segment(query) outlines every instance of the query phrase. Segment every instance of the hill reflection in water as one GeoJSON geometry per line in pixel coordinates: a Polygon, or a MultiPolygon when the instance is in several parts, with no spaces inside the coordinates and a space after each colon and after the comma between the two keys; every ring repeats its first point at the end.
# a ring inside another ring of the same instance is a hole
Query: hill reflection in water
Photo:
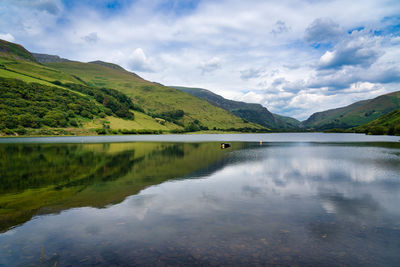
{"type": "MultiPolygon", "coordinates": [[[[35,216],[33,220],[25,219],[26,223],[0,234],[0,265],[77,265],[85,266],[178,265],[298,265],[302,266],[319,265],[327,266],[346,265],[395,266],[400,260],[398,249],[400,245],[400,172],[399,143],[266,143],[261,146],[257,143],[232,143],[232,150],[221,150],[218,143],[179,144],[173,143],[122,143],[103,145],[74,145],[74,155],[90,154],[96,164],[76,165],[85,170],[81,172],[76,168],[70,168],[71,173],[81,173],[77,178],[64,179],[66,170],[54,168],[53,182],[44,182],[39,186],[33,182],[26,186],[8,184],[9,193],[2,194],[2,216],[19,219],[17,211],[22,208],[21,214],[53,214],[49,216],[35,216]],[[40,198],[31,197],[34,191],[40,198]],[[34,207],[27,210],[24,205],[34,207]]],[[[62,156],[52,157],[46,168],[59,164],[66,155],[65,146],[56,153],[52,144],[46,149],[62,156]]],[[[15,172],[23,175],[22,164],[10,169],[6,177],[12,177],[15,172]]],[[[21,146],[14,155],[27,155],[21,146]]],[[[78,157],[69,159],[69,164],[83,160],[78,157]]],[[[35,161],[34,152],[26,163],[35,161]]],[[[33,169],[24,172],[34,174],[33,169]]]]}

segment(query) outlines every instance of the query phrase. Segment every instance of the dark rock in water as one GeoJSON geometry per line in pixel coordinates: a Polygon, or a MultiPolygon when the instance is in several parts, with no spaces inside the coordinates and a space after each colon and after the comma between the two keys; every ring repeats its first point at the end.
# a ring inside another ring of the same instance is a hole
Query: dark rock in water
{"type": "Polygon", "coordinates": [[[221,143],[221,149],[229,148],[231,145],[228,143],[221,143]]]}

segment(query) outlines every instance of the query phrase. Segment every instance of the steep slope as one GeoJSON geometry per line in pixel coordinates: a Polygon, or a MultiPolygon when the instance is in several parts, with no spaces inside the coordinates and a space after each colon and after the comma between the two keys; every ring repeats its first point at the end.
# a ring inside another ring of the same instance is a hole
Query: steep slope
{"type": "Polygon", "coordinates": [[[219,107],[228,111],[248,121],[262,125],[269,128],[278,129],[296,129],[300,122],[295,119],[274,114],[268,111],[268,109],[259,104],[241,102],[227,99],[208,90],[200,88],[194,88],[174,86],[172,87],[195,96],[199,98],[207,101],[213,105],[219,107]]]}
{"type": "Polygon", "coordinates": [[[272,113],[275,118],[285,123],[285,124],[281,125],[284,127],[282,128],[295,129],[299,129],[300,121],[294,118],[286,116],[283,116],[278,114],[272,113]]]}
{"type": "Polygon", "coordinates": [[[366,124],[364,124],[353,129],[357,132],[369,134],[381,134],[396,135],[400,135],[400,108],[396,110],[382,116],[366,124]]]}
{"type": "Polygon", "coordinates": [[[5,57],[13,59],[17,59],[28,60],[34,62],[36,62],[35,58],[34,58],[30,52],[20,45],[3,40],[0,39],[0,55],[1,57],[5,57]]]}
{"type": "MultiPolygon", "coordinates": [[[[0,65],[0,77],[17,79],[29,83],[33,82],[61,89],[66,92],[88,97],[97,104],[109,108],[116,108],[116,106],[108,101],[109,97],[103,103],[100,91],[115,89],[127,95],[130,100],[134,102],[133,106],[135,110],[135,121],[122,119],[114,116],[109,116],[105,118],[93,119],[80,125],[84,128],[110,127],[112,129],[128,129],[127,133],[133,131],[129,129],[180,130],[187,126],[189,130],[208,129],[237,129],[252,130],[263,129],[263,127],[252,123],[248,123],[224,110],[213,106],[206,102],[172,88],[147,81],[135,74],[127,71],[118,65],[101,61],[95,61],[91,63],[84,63],[71,61],[54,56],[43,54],[36,54],[37,60],[22,46],[1,40],[0,65]]],[[[127,113],[126,109],[122,113],[127,113]]]]}
{"type": "Polygon", "coordinates": [[[307,120],[302,122],[301,126],[308,129],[312,129],[323,130],[335,128],[342,128],[346,129],[364,124],[369,122],[400,107],[400,91],[388,94],[379,96],[373,99],[361,101],[357,102],[345,107],[315,113],[310,116],[307,120]]]}
{"type": "Polygon", "coordinates": [[[203,126],[213,129],[249,128],[258,129],[263,128],[253,123],[246,123],[240,118],[223,109],[216,107],[205,101],[176,89],[164,86],[160,84],[147,81],[136,75],[123,69],[117,68],[113,64],[111,68],[104,63],[59,62],[55,63],[47,63],[46,66],[80,78],[85,83],[92,86],[112,88],[120,91],[132,98],[135,104],[143,108],[145,112],[154,116],[164,118],[168,114],[175,113],[181,110],[184,114],[176,121],[186,126],[197,121],[203,126]]]}

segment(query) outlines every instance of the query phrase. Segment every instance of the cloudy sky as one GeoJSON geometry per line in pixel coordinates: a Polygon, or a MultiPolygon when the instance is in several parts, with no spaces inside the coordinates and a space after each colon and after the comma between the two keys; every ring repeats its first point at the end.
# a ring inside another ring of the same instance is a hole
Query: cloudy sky
{"type": "Polygon", "coordinates": [[[260,103],[273,112],[301,119],[305,119],[314,112],[346,105],[350,103],[400,89],[400,0],[252,0],[95,0],[0,0],[0,38],[23,44],[29,51],[58,55],[66,58],[85,62],[99,59],[119,64],[149,80],[168,85],[176,85],[205,88],[231,99],[260,103]]]}

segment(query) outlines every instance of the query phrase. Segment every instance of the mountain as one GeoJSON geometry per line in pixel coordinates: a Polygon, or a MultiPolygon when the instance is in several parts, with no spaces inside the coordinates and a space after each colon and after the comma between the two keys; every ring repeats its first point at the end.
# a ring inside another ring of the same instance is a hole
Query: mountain
{"type": "Polygon", "coordinates": [[[353,129],[355,131],[361,133],[372,134],[376,134],[380,135],[384,134],[395,135],[400,135],[400,108],[396,110],[395,110],[376,119],[370,122],[357,127],[353,129]]]}
{"type": "Polygon", "coordinates": [[[231,114],[225,110],[214,106],[203,100],[170,87],[148,81],[128,71],[121,69],[111,68],[103,64],[75,62],[59,62],[55,63],[48,63],[44,65],[75,77],[79,77],[80,81],[90,86],[113,88],[125,94],[131,98],[135,104],[141,107],[145,113],[155,117],[166,119],[172,114],[182,111],[182,115],[175,121],[186,126],[197,121],[202,125],[211,129],[251,128],[258,129],[263,128],[253,123],[246,123],[240,118],[231,114]]]}
{"type": "Polygon", "coordinates": [[[19,59],[26,60],[34,62],[36,62],[36,61],[32,54],[28,51],[22,46],[18,44],[16,44],[3,40],[0,39],[0,57],[2,57],[14,59],[19,59]]]}
{"type": "MultiPolygon", "coordinates": [[[[8,98],[8,102],[12,105],[9,98],[20,98],[26,95],[31,96],[30,91],[36,89],[49,95],[44,104],[45,111],[32,113],[39,128],[48,127],[63,127],[74,133],[81,134],[76,128],[86,133],[98,128],[110,129],[106,132],[118,131],[118,129],[133,133],[137,130],[176,131],[186,130],[191,131],[205,129],[259,131],[266,131],[264,127],[253,123],[249,123],[223,109],[216,107],[205,101],[175,89],[148,81],[131,72],[127,71],[118,65],[101,61],[86,63],[71,61],[55,56],[40,54],[32,54],[20,45],[1,41],[0,46],[0,77],[19,80],[23,82],[21,92],[15,87],[16,82],[6,79],[3,84],[10,84],[10,93],[2,96],[8,98]],[[78,111],[71,115],[77,123],[69,123],[67,113],[69,108],[59,107],[64,119],[67,123],[56,123],[51,126],[42,122],[43,118],[51,109],[51,101],[56,102],[64,93],[68,99],[74,99],[77,95],[85,98],[98,107],[97,113],[85,117],[78,111]],[[31,89],[30,83],[37,83],[35,89],[31,89]],[[102,117],[105,112],[106,117],[102,117]]],[[[22,115],[23,107],[13,106],[17,109],[11,109],[5,104],[0,106],[0,112],[4,118],[11,116],[16,120],[8,126],[24,127],[20,119],[14,116],[22,115]],[[18,112],[13,114],[9,112],[18,112]]],[[[13,132],[14,128],[10,129],[2,124],[0,131],[13,132]]],[[[29,97],[24,103],[23,105],[29,104],[29,97]]]]}
{"type": "Polygon", "coordinates": [[[56,55],[52,55],[36,53],[31,53],[35,60],[41,63],[58,62],[67,62],[71,60],[69,60],[64,58],[60,58],[60,57],[56,55]]]}
{"type": "Polygon", "coordinates": [[[283,128],[292,129],[294,130],[299,129],[300,121],[294,118],[277,114],[276,113],[272,113],[274,117],[278,120],[279,120],[284,123],[283,128]]]}
{"type": "Polygon", "coordinates": [[[365,100],[357,102],[345,107],[314,113],[305,121],[301,122],[301,127],[308,129],[321,130],[336,128],[341,128],[346,129],[359,126],[369,122],[400,107],[400,91],[379,96],[373,99],[365,100]]]}
{"type": "Polygon", "coordinates": [[[214,93],[208,90],[200,88],[191,88],[187,87],[171,86],[172,87],[197,97],[205,100],[215,106],[226,110],[237,116],[238,116],[250,122],[256,123],[269,128],[276,129],[297,129],[300,122],[293,118],[282,116],[275,114],[271,113],[268,109],[259,104],[252,103],[248,103],[226,99],[221,96],[214,93]]]}

